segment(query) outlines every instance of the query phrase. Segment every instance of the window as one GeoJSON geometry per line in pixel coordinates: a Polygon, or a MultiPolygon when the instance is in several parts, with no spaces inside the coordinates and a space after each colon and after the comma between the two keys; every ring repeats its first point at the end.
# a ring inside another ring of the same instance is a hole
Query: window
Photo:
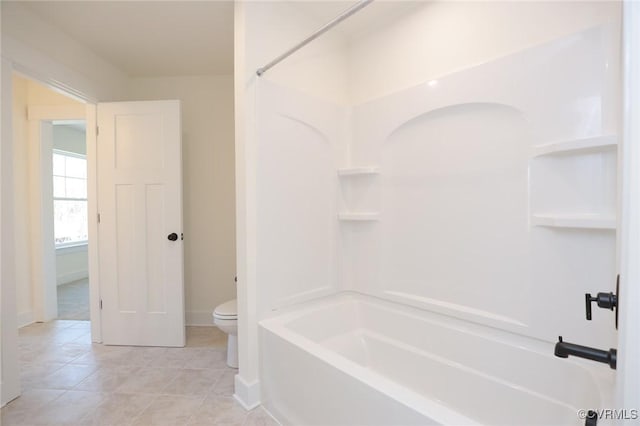
{"type": "Polygon", "coordinates": [[[84,155],[54,149],[53,156],[53,188],[54,210],[54,230],[56,247],[62,247],[86,242],[88,238],[87,191],[87,163],[84,155]]]}

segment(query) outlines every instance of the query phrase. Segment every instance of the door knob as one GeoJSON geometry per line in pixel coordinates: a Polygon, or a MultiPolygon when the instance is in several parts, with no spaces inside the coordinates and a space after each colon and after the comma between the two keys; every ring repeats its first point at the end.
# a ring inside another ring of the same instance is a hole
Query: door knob
{"type": "Polygon", "coordinates": [[[178,237],[179,236],[175,233],[170,233],[172,234],[169,234],[167,238],[169,239],[167,240],[173,241],[177,241],[178,237]]]}

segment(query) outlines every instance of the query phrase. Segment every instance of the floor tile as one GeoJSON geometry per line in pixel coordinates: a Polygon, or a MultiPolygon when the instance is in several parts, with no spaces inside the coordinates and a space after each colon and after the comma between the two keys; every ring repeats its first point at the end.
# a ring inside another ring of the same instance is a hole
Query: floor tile
{"type": "Polygon", "coordinates": [[[53,321],[48,323],[35,323],[28,326],[20,328],[18,332],[20,338],[27,338],[33,336],[44,337],[48,337],[52,332],[56,325],[57,321],[53,321]]]}
{"type": "Polygon", "coordinates": [[[55,320],[47,323],[43,323],[41,324],[50,325],[51,327],[58,328],[64,328],[71,327],[78,324],[80,322],[76,320],[55,319],[57,320],[55,320]]]}
{"type": "Polygon", "coordinates": [[[97,367],[85,365],[66,365],[44,377],[40,383],[35,384],[35,387],[50,389],[71,389],[95,372],[96,368],[97,367]]]}
{"type": "Polygon", "coordinates": [[[272,418],[267,412],[260,407],[258,407],[248,413],[244,426],[277,426],[280,424],[272,418]]]}
{"type": "Polygon", "coordinates": [[[233,369],[226,369],[223,373],[218,381],[212,389],[213,393],[219,395],[233,395],[234,391],[235,381],[235,375],[237,374],[237,370],[233,369]]]}
{"type": "Polygon", "coordinates": [[[203,426],[207,425],[226,426],[243,426],[247,418],[247,413],[241,405],[231,397],[227,396],[210,396],[205,399],[201,405],[193,414],[189,422],[189,426],[203,426]]]}
{"type": "Polygon", "coordinates": [[[226,335],[218,329],[213,327],[189,327],[187,330],[187,346],[192,347],[218,347],[222,348],[226,346],[226,335]]]}
{"type": "Polygon", "coordinates": [[[41,385],[45,378],[65,366],[65,364],[59,363],[21,363],[21,373],[20,371],[21,382],[23,390],[31,389],[35,387],[42,387],[41,385]]]}
{"type": "Polygon", "coordinates": [[[0,424],[4,426],[21,425],[27,425],[34,412],[36,412],[49,402],[53,401],[66,392],[63,390],[33,389],[31,390],[25,390],[20,397],[12,401],[6,406],[2,408],[0,424]]]}
{"type": "Polygon", "coordinates": [[[20,357],[22,361],[34,363],[61,363],[66,364],[87,353],[88,349],[86,345],[81,345],[74,343],[63,343],[61,344],[41,345],[43,346],[28,349],[23,352],[20,357]]]}
{"type": "Polygon", "coordinates": [[[150,366],[155,364],[156,359],[162,356],[166,352],[168,348],[152,347],[132,347],[130,352],[127,357],[127,363],[143,366],[150,366]]]}
{"type": "Polygon", "coordinates": [[[116,388],[116,392],[127,393],[136,393],[159,394],[163,393],[164,388],[178,375],[178,370],[167,368],[143,368],[145,367],[139,369],[136,373],[123,382],[120,386],[116,388]]]}
{"type": "Polygon", "coordinates": [[[0,413],[0,424],[4,426],[31,426],[28,422],[30,417],[28,413],[23,411],[19,411],[11,410],[6,407],[3,407],[0,413]]]}
{"type": "Polygon", "coordinates": [[[30,420],[34,426],[55,425],[70,425],[77,426],[82,424],[81,420],[90,412],[98,407],[104,398],[103,394],[97,393],[78,391],[67,391],[60,397],[42,407],[30,420]]]}
{"type": "Polygon", "coordinates": [[[141,366],[121,365],[119,366],[101,367],[74,387],[75,390],[81,390],[99,392],[113,392],[125,382],[132,377],[135,377],[141,366]]]}
{"type": "Polygon", "coordinates": [[[142,394],[118,394],[117,393],[106,396],[100,405],[83,417],[80,423],[84,426],[122,426],[129,425],[149,407],[156,397],[152,395],[142,394]]]}
{"type": "MultiPolygon", "coordinates": [[[[187,368],[191,367],[189,362],[194,354],[187,348],[163,348],[163,350],[155,353],[156,354],[147,354],[146,361],[144,355],[141,355],[142,361],[145,365],[152,366],[157,366],[169,368],[187,368]]],[[[158,348],[150,348],[154,350],[158,348]]]]}
{"type": "Polygon", "coordinates": [[[129,362],[132,348],[121,346],[106,346],[98,344],[92,344],[85,355],[83,355],[73,360],[73,364],[81,364],[103,366],[128,364],[129,362]]]}
{"type": "Polygon", "coordinates": [[[186,425],[193,414],[201,405],[203,401],[203,397],[167,396],[159,396],[145,409],[143,413],[134,420],[133,425],[138,426],[146,426],[165,425],[169,426],[182,425],[186,425]]]}
{"type": "Polygon", "coordinates": [[[163,390],[163,394],[202,396],[207,395],[224,373],[224,370],[198,369],[182,369],[177,371],[177,375],[163,390]]]}
{"type": "Polygon", "coordinates": [[[193,353],[192,354],[189,360],[188,367],[193,368],[225,369],[229,368],[226,364],[226,348],[206,347],[204,348],[185,348],[193,353]]]}
{"type": "Polygon", "coordinates": [[[47,323],[35,323],[19,330],[19,344],[23,395],[3,408],[0,413],[2,426],[89,425],[110,425],[114,426],[168,424],[177,426],[191,424],[253,426],[270,426],[269,417],[255,410],[249,414],[232,398],[234,381],[237,370],[226,367],[226,335],[214,327],[187,327],[188,345],[183,348],[163,348],[112,346],[90,343],[90,323],[86,321],[57,320],[47,323]]]}
{"type": "Polygon", "coordinates": [[[63,390],[41,389],[31,389],[23,392],[20,397],[10,402],[6,407],[16,411],[25,411],[40,407],[47,403],[51,402],[66,392],[63,390]]]}
{"type": "Polygon", "coordinates": [[[89,320],[89,279],[83,279],[66,284],[61,285],[57,287],[58,311],[58,318],[68,320],[89,320]]]}

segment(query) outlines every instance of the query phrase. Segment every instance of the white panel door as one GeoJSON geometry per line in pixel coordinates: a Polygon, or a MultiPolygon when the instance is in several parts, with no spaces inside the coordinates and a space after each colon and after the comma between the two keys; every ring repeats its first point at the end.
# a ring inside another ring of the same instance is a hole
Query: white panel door
{"type": "Polygon", "coordinates": [[[168,346],[185,346],[183,270],[181,154],[180,101],[152,101],[147,102],[122,102],[98,104],[98,175],[100,286],[102,305],[103,343],[113,345],[168,346]]]}

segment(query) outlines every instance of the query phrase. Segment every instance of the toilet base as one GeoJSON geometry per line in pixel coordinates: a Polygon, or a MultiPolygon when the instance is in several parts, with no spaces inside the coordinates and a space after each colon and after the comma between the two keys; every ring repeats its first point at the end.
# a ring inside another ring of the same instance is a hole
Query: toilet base
{"type": "Polygon", "coordinates": [[[238,368],[238,348],[237,335],[232,334],[228,334],[227,353],[227,366],[234,368],[238,368]]]}

